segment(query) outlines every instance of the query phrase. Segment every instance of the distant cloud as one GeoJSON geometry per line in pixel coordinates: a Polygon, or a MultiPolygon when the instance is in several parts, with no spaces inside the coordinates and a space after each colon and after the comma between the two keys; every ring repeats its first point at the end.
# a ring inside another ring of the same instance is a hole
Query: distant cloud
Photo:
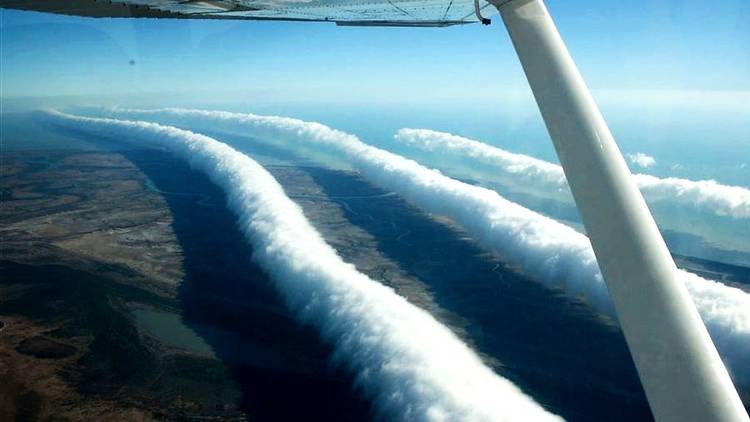
{"type": "MultiPolygon", "coordinates": [[[[394,137],[401,144],[414,149],[438,154],[442,157],[457,157],[466,161],[461,164],[467,166],[487,165],[491,167],[494,177],[507,176],[505,180],[546,195],[568,191],[567,182],[562,168],[558,165],[525,155],[507,151],[485,143],[448,133],[424,129],[415,129],[403,128],[398,131],[394,137]]],[[[644,174],[633,174],[634,180],[648,201],[670,201],[686,208],[712,212],[716,215],[737,218],[750,218],[750,189],[738,186],[725,185],[712,180],[693,180],[672,177],[662,178],[644,174]]],[[[646,166],[655,164],[653,157],[640,153],[634,155],[642,161],[646,166]]]]}
{"type": "Polygon", "coordinates": [[[642,168],[647,168],[651,167],[656,164],[656,160],[651,156],[641,152],[633,154],[628,154],[627,156],[630,162],[642,168]]]}

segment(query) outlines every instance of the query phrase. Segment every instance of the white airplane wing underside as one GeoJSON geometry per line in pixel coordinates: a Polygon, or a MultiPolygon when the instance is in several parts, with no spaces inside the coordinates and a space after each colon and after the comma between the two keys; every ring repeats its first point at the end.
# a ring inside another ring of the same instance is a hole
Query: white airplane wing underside
{"type": "MultiPolygon", "coordinates": [[[[474,0],[208,0],[204,1],[184,0],[126,0],[118,1],[84,0],[61,1],[55,0],[0,0],[0,8],[27,10],[91,17],[139,17],[191,19],[284,20],[297,21],[334,22],[340,25],[381,26],[446,26],[478,22],[474,0]]],[[[478,7],[487,15],[497,12],[484,0],[479,0],[478,7]]]]}

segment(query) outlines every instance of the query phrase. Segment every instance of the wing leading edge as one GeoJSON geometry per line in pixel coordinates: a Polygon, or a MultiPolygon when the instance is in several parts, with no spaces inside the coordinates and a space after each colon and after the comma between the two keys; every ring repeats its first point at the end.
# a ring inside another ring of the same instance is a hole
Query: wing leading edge
{"type": "MultiPolygon", "coordinates": [[[[84,0],[0,0],[0,7],[4,8],[101,18],[134,17],[147,18],[203,19],[268,20],[322,22],[333,22],[343,26],[396,26],[439,27],[478,22],[474,9],[474,0],[203,0],[124,0],[120,1],[84,0]]],[[[496,10],[483,0],[479,4],[488,14],[496,10]]]]}

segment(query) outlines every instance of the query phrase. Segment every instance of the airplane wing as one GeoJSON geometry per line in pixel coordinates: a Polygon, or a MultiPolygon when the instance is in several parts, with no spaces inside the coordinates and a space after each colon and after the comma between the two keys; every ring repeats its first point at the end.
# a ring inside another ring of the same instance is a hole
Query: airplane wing
{"type": "MultiPolygon", "coordinates": [[[[479,22],[475,8],[475,0],[201,0],[123,0],[119,1],[89,0],[0,0],[0,8],[27,10],[90,17],[137,17],[191,19],[281,20],[292,21],[333,22],[339,25],[354,26],[404,26],[439,27],[479,22]]],[[[479,0],[477,6],[488,14],[496,13],[496,9],[484,0],[479,0]]]]}

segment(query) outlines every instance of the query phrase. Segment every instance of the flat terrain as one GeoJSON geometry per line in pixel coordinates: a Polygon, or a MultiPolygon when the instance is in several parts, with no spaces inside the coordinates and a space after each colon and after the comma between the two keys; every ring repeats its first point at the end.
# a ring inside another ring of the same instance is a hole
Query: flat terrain
{"type": "Polygon", "coordinates": [[[3,152],[0,219],[1,270],[0,291],[0,319],[5,324],[0,334],[0,420],[95,420],[132,420],[199,415],[244,418],[237,406],[239,392],[225,368],[217,359],[166,346],[136,326],[129,310],[136,304],[176,312],[179,308],[178,287],[184,276],[181,247],[172,228],[171,212],[162,195],[150,189],[147,177],[129,160],[119,153],[53,150],[37,151],[3,152]],[[188,366],[200,370],[185,371],[188,366]]]}
{"type": "Polygon", "coordinates": [[[171,226],[172,222],[170,210],[160,194],[149,189],[146,176],[124,156],[114,153],[56,151],[3,153],[0,218],[0,241],[2,245],[3,258],[21,263],[59,263],[78,269],[105,272],[123,282],[145,287],[157,294],[169,297],[175,297],[177,285],[183,276],[180,247],[171,226]]]}
{"type": "MultiPolygon", "coordinates": [[[[152,420],[368,420],[371,405],[354,386],[351,373],[330,363],[331,350],[311,328],[300,325],[283,304],[266,274],[250,260],[253,252],[226,207],[224,195],[207,178],[170,155],[159,151],[29,150],[3,153],[0,221],[0,420],[152,420]]],[[[381,191],[352,172],[273,164],[266,167],[343,259],[440,319],[477,351],[485,362],[555,412],[574,420],[649,420],[650,414],[621,333],[612,322],[592,314],[587,307],[518,274],[498,256],[481,249],[469,236],[446,219],[425,214],[392,193],[381,191]]],[[[746,269],[681,257],[680,265],[735,284],[746,279],[746,269]]]]}

